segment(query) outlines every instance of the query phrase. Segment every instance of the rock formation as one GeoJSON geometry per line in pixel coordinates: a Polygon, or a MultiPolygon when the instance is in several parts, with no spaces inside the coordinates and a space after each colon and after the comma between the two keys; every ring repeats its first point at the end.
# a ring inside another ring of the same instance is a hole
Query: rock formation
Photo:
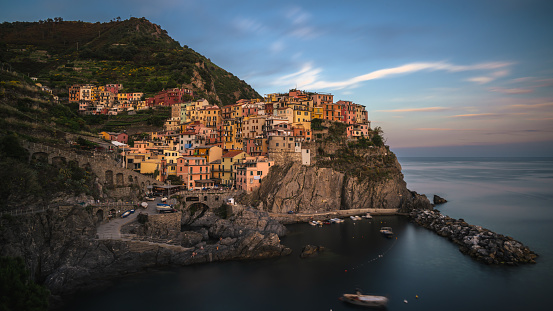
{"type": "Polygon", "coordinates": [[[447,216],[442,215],[439,211],[433,210],[413,210],[410,215],[414,222],[422,226],[435,232],[441,236],[445,237],[457,244],[461,252],[469,255],[479,261],[489,264],[496,264],[515,265],[521,263],[535,263],[537,255],[526,246],[510,237],[503,236],[482,227],[468,224],[462,219],[453,219],[447,216]]]}
{"type": "Polygon", "coordinates": [[[437,195],[434,195],[433,198],[433,202],[435,205],[442,204],[446,203],[447,201],[447,200],[437,195]]]}
{"type": "Polygon", "coordinates": [[[362,151],[350,160],[346,161],[340,166],[335,166],[332,161],[319,160],[314,166],[304,166],[298,163],[293,163],[286,165],[279,165],[271,168],[271,173],[263,181],[259,190],[255,192],[246,199],[249,203],[272,213],[301,212],[324,212],[328,211],[366,208],[385,209],[396,209],[401,212],[407,212],[413,208],[432,208],[426,196],[408,190],[401,171],[401,167],[395,156],[390,152],[383,148],[375,150],[362,151]]]}
{"type": "Polygon", "coordinates": [[[247,209],[227,219],[222,219],[210,212],[196,219],[191,223],[193,230],[176,230],[175,225],[180,228],[180,213],[161,215],[150,215],[142,225],[136,222],[123,230],[123,232],[143,239],[133,240],[95,240],[96,227],[93,217],[82,207],[76,207],[64,213],[52,210],[46,212],[15,217],[3,215],[0,228],[0,256],[23,257],[34,279],[46,285],[54,295],[66,294],[85,286],[94,286],[110,278],[152,267],[172,265],[185,265],[215,261],[255,259],[266,258],[291,254],[291,250],[280,244],[279,234],[285,234],[284,226],[269,218],[266,213],[247,209]],[[149,238],[155,236],[158,240],[178,239],[180,245],[173,245],[162,243],[152,243],[149,238]]]}
{"type": "Polygon", "coordinates": [[[302,252],[300,256],[301,258],[305,258],[317,256],[320,253],[326,250],[325,249],[325,248],[321,246],[307,245],[302,249],[302,252]]]}

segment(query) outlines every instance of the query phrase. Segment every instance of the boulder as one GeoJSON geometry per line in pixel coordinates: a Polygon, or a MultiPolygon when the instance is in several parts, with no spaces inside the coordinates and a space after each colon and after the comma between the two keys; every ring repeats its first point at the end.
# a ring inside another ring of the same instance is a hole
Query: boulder
{"type": "Polygon", "coordinates": [[[433,197],[433,201],[435,205],[443,204],[447,202],[447,200],[437,195],[434,195],[433,197]]]}
{"type": "Polygon", "coordinates": [[[321,246],[307,245],[302,249],[302,252],[300,256],[301,258],[305,258],[317,256],[319,253],[324,251],[326,249],[325,248],[321,246]]]}

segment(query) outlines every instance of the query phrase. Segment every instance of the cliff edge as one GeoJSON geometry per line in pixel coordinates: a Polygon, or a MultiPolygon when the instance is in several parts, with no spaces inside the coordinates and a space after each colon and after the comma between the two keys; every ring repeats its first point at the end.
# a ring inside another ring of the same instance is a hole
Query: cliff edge
{"type": "Polygon", "coordinates": [[[307,166],[294,162],[273,166],[269,175],[263,179],[261,187],[244,199],[248,203],[263,210],[275,213],[286,213],[290,211],[297,213],[309,213],[356,209],[395,209],[399,212],[405,213],[417,208],[431,210],[432,206],[427,197],[408,190],[401,171],[401,167],[395,155],[385,147],[365,148],[336,147],[331,154],[323,150],[332,150],[327,145],[324,149],[319,145],[310,149],[318,150],[314,159],[315,164],[307,166]]]}

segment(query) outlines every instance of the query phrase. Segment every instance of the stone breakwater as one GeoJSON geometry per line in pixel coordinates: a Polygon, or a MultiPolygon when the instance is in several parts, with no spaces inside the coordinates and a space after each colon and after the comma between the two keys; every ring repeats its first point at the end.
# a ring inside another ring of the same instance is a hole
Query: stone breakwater
{"type": "Polygon", "coordinates": [[[433,210],[413,210],[410,214],[411,219],[416,223],[435,232],[439,235],[447,238],[458,245],[461,252],[468,255],[477,260],[488,264],[503,265],[515,265],[523,263],[536,263],[535,260],[538,256],[526,246],[510,237],[498,234],[482,227],[468,224],[462,219],[455,219],[442,215],[439,211],[433,210]]]}

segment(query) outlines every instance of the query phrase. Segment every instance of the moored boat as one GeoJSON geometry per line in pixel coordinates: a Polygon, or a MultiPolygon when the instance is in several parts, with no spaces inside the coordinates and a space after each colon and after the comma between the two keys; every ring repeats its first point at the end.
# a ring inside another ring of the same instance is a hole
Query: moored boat
{"type": "Polygon", "coordinates": [[[340,300],[351,304],[368,307],[382,307],[382,308],[386,307],[388,302],[388,298],[383,296],[369,295],[360,294],[359,290],[356,294],[343,294],[343,296],[339,298],[340,300]]]}
{"type": "Polygon", "coordinates": [[[162,203],[158,203],[157,206],[157,210],[159,213],[166,212],[173,212],[175,211],[172,206],[173,205],[162,203]]]}
{"type": "Polygon", "coordinates": [[[393,232],[391,227],[381,227],[380,232],[381,233],[386,236],[391,237],[393,234],[393,232]]]}
{"type": "Polygon", "coordinates": [[[368,219],[372,219],[373,218],[371,214],[370,216],[370,213],[365,213],[367,214],[361,217],[368,219]]]}

